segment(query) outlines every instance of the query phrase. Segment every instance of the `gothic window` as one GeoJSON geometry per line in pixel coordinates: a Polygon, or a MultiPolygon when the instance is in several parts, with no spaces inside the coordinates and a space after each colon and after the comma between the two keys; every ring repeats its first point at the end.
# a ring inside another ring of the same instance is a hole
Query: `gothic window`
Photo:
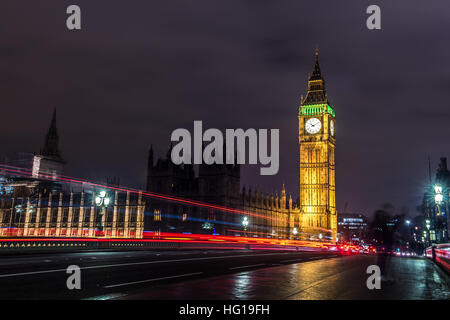
{"type": "Polygon", "coordinates": [[[159,209],[155,209],[154,214],[154,221],[161,221],[161,211],[159,209]]]}
{"type": "Polygon", "coordinates": [[[132,222],[136,222],[137,220],[137,211],[136,207],[130,207],[129,210],[130,215],[129,217],[129,221],[132,222]]]}
{"type": "MultiPolygon", "coordinates": [[[[84,225],[85,223],[88,227],[90,220],[90,209],[86,208],[83,208],[83,219],[84,225]]],[[[80,207],[80,211],[81,213],[81,209],[80,207]]]]}
{"type": "Polygon", "coordinates": [[[53,223],[53,224],[57,222],[58,209],[54,208],[56,209],[52,209],[51,212],[51,223],[53,223]]]}
{"type": "Polygon", "coordinates": [[[71,220],[75,223],[73,224],[77,224],[79,220],[80,208],[74,208],[73,211],[73,220],[71,220]]]}

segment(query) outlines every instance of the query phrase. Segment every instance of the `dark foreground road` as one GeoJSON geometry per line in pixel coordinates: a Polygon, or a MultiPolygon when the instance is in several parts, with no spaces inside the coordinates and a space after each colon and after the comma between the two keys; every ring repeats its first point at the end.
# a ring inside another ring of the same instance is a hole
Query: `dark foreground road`
{"type": "Polygon", "coordinates": [[[377,256],[346,256],[336,259],[324,259],[300,262],[288,265],[278,266],[203,279],[184,282],[179,284],[157,286],[139,293],[131,294],[118,298],[122,299],[247,299],[272,299],[287,300],[324,299],[330,300],[339,299],[443,299],[450,299],[448,277],[429,260],[416,258],[401,258],[397,257],[389,258],[386,263],[387,277],[381,280],[381,290],[369,290],[366,285],[367,276],[366,272],[367,266],[379,263],[377,256]]]}
{"type": "Polygon", "coordinates": [[[97,298],[106,299],[123,296],[134,290],[153,287],[157,285],[175,283],[193,279],[205,279],[219,275],[236,273],[247,270],[282,264],[288,264],[300,261],[310,261],[314,259],[330,259],[340,257],[335,253],[307,252],[249,251],[245,250],[215,251],[130,251],[66,253],[13,256],[0,256],[0,299],[78,299],[97,298]],[[71,275],[66,273],[66,268],[71,265],[78,265],[81,269],[81,290],[68,290],[66,284],[66,279],[71,275]]]}
{"type": "Polygon", "coordinates": [[[147,251],[125,251],[120,252],[92,252],[0,257],[0,299],[7,299],[450,299],[448,278],[429,261],[425,259],[401,258],[397,257],[391,258],[385,263],[388,274],[387,281],[382,281],[382,290],[368,290],[366,286],[366,269],[368,265],[380,263],[378,256],[341,256],[335,253],[304,252],[250,251],[167,251],[163,252],[147,251]],[[78,265],[81,269],[81,290],[69,290],[66,286],[67,275],[66,268],[70,265],[78,265]]]}

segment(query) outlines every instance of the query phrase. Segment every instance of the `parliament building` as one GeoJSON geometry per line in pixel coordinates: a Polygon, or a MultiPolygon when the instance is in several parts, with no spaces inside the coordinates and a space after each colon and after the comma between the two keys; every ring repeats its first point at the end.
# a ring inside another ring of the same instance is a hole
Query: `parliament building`
{"type": "Polygon", "coordinates": [[[107,191],[111,204],[103,209],[94,203],[99,190],[88,188],[75,192],[68,190],[51,177],[62,176],[65,163],[58,148],[58,137],[55,111],[41,152],[30,159],[32,164],[29,177],[19,178],[10,178],[0,173],[0,236],[73,237],[97,237],[96,229],[101,226],[101,236],[117,238],[142,238],[144,231],[155,234],[163,232],[216,234],[274,238],[336,241],[337,219],[335,196],[335,111],[328,99],[316,51],[313,71],[309,76],[306,97],[302,97],[297,112],[299,124],[299,197],[294,201],[283,185],[279,193],[269,194],[253,188],[241,188],[239,164],[203,164],[196,168],[191,165],[174,165],[170,159],[171,147],[164,158],[154,159],[154,150],[150,148],[148,156],[146,191],[134,192],[107,191]],[[184,203],[169,201],[168,197],[187,199],[184,203]],[[188,201],[200,202],[207,205],[194,205],[188,201]],[[164,195],[159,198],[146,193],[164,195]],[[44,176],[51,179],[39,179],[44,176]],[[232,209],[223,211],[223,207],[232,209]]]}
{"type": "Polygon", "coordinates": [[[209,232],[224,234],[299,239],[313,239],[336,240],[337,228],[337,217],[335,197],[335,111],[328,99],[323,78],[319,64],[318,52],[316,51],[313,71],[308,80],[308,87],[306,96],[302,98],[298,109],[300,157],[299,162],[299,180],[300,194],[298,200],[294,202],[283,186],[280,193],[270,194],[255,190],[240,187],[240,165],[218,164],[200,165],[196,176],[192,165],[174,165],[170,160],[170,148],[165,159],[161,158],[154,161],[153,148],[149,150],[147,177],[147,190],[151,192],[175,196],[232,208],[238,209],[249,213],[248,226],[243,227],[243,214],[233,214],[216,210],[187,206],[161,200],[152,200],[149,205],[154,215],[148,215],[145,225],[160,230],[168,230],[173,229],[198,233],[209,232]]]}

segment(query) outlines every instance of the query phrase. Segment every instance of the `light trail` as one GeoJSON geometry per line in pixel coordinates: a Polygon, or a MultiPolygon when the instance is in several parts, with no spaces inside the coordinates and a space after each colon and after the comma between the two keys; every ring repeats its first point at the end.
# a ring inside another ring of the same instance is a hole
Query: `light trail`
{"type": "MultiPolygon", "coordinates": [[[[333,246],[326,242],[301,240],[279,239],[234,236],[227,236],[200,234],[169,233],[163,232],[153,233],[155,232],[144,232],[144,239],[101,238],[59,238],[55,237],[43,238],[4,238],[0,239],[0,243],[40,242],[44,242],[48,243],[57,242],[69,243],[76,242],[97,242],[120,243],[169,243],[192,244],[201,244],[210,245],[214,242],[215,246],[207,247],[215,249],[220,248],[237,249],[241,249],[245,248],[255,250],[297,250],[297,248],[305,248],[328,249],[333,246]],[[227,247],[230,245],[241,245],[238,247],[227,247]]],[[[198,249],[202,249],[206,247],[198,247],[198,249]]]]}
{"type": "MultiPolygon", "coordinates": [[[[62,183],[79,185],[83,187],[89,186],[94,188],[98,188],[123,192],[127,192],[155,199],[159,199],[178,203],[187,204],[192,206],[213,209],[220,211],[260,218],[264,220],[286,223],[289,222],[287,218],[268,217],[268,216],[245,210],[238,209],[206,203],[189,199],[170,196],[122,186],[113,186],[63,175],[57,176],[43,173],[39,174],[39,178],[32,175],[32,171],[26,168],[18,167],[2,164],[0,164],[0,172],[5,172],[27,178],[39,179],[47,181],[57,181],[62,183]]],[[[239,234],[246,233],[252,233],[260,235],[274,236],[272,234],[263,232],[252,232],[239,230],[239,234]]],[[[236,226],[241,224],[223,221],[216,221],[217,223],[228,224],[236,226]]],[[[324,232],[329,232],[330,230],[319,228],[312,228],[324,232]]],[[[287,232],[281,231],[280,234],[284,234],[287,232]]],[[[262,239],[268,239],[272,240],[272,238],[259,238],[262,239]]],[[[302,234],[309,235],[303,232],[302,231],[302,234]]],[[[171,217],[174,215],[166,215],[171,217]]],[[[194,217],[191,221],[195,221],[194,217]]],[[[265,229],[269,229],[269,227],[265,227],[265,229]]],[[[256,238],[248,238],[252,240],[256,238]]],[[[180,218],[177,215],[176,218],[180,218]]]]}
{"type": "MultiPolygon", "coordinates": [[[[126,187],[112,186],[66,176],[55,176],[47,174],[39,174],[39,178],[48,181],[57,181],[67,183],[71,183],[83,186],[90,185],[88,186],[99,188],[131,193],[140,194],[144,197],[148,197],[158,199],[200,207],[214,209],[221,211],[243,215],[246,215],[263,219],[286,223],[287,223],[287,219],[270,217],[249,211],[221,206],[192,200],[184,198],[175,197],[151,192],[126,187]]],[[[16,175],[28,178],[37,178],[32,175],[29,169],[0,164],[3,171],[16,175]]]]}

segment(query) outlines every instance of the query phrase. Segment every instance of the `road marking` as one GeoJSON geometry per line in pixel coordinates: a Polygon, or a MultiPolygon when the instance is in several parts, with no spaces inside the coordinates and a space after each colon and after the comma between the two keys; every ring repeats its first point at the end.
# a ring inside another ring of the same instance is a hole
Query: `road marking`
{"type": "MultiPolygon", "coordinates": [[[[293,254],[289,252],[283,252],[281,253],[254,254],[240,255],[231,255],[215,257],[205,257],[197,258],[179,259],[163,260],[142,262],[126,263],[118,264],[102,265],[94,266],[80,267],[81,270],[95,269],[106,268],[118,267],[138,265],[165,263],[178,262],[190,261],[209,260],[218,259],[237,258],[244,257],[267,256],[272,255],[293,254]]],[[[31,275],[35,274],[50,273],[66,271],[66,269],[55,269],[51,270],[47,270],[27,272],[18,273],[10,274],[0,274],[0,278],[31,275]]]]}
{"type": "Polygon", "coordinates": [[[266,264],[254,264],[256,265],[252,265],[242,266],[229,268],[229,270],[233,270],[237,269],[248,268],[260,266],[264,266],[266,264]]]}
{"type": "Polygon", "coordinates": [[[35,274],[48,273],[52,273],[57,272],[66,271],[66,269],[56,269],[52,270],[45,270],[41,271],[27,272],[11,274],[4,274],[0,275],[0,278],[17,276],[30,275],[35,274]]]}
{"type": "Polygon", "coordinates": [[[203,273],[204,272],[197,272],[195,273],[191,273],[179,275],[164,277],[157,278],[144,280],[118,284],[108,285],[103,287],[106,288],[110,288],[122,286],[131,285],[140,283],[151,282],[162,280],[177,278],[190,276],[199,275],[203,273]]]}
{"type": "Polygon", "coordinates": [[[114,294],[109,294],[98,296],[87,298],[82,300],[108,300],[117,298],[127,296],[127,294],[121,293],[112,293],[114,294]]]}
{"type": "Polygon", "coordinates": [[[290,259],[292,260],[287,260],[279,261],[282,263],[287,263],[291,262],[304,261],[304,259],[290,259]]]}
{"type": "Polygon", "coordinates": [[[323,257],[319,257],[315,256],[317,257],[312,257],[300,259],[295,259],[287,260],[279,261],[282,263],[296,262],[305,261],[303,262],[314,260],[318,260],[322,258],[323,257]]]}

